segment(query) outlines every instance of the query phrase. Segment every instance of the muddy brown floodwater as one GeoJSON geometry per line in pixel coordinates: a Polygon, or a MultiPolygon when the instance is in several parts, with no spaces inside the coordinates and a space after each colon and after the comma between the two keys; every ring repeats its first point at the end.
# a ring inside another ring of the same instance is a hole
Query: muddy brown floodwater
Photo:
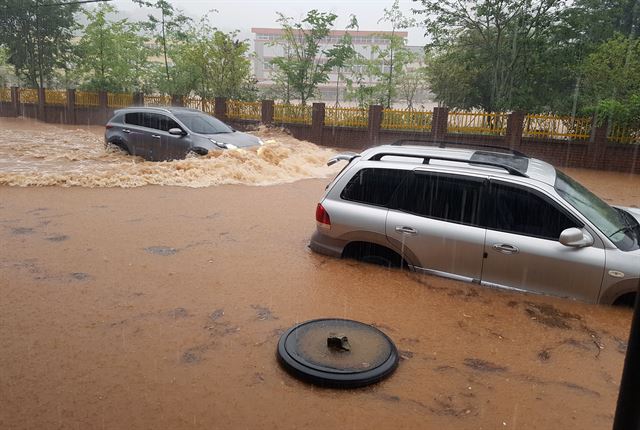
{"type": "MultiPolygon", "coordinates": [[[[1,120],[0,154],[0,341],[0,429],[356,428],[539,429],[602,429],[611,428],[631,315],[629,310],[492,290],[463,283],[318,256],[307,249],[308,238],[315,227],[314,207],[332,171],[321,166],[330,150],[297,143],[282,133],[262,130],[260,136],[270,138],[279,155],[270,158],[258,153],[230,155],[225,174],[215,173],[218,159],[194,160],[199,169],[186,181],[177,167],[191,161],[151,164],[102,150],[95,130],[75,131],[22,120],[1,120]],[[313,388],[290,377],[278,367],[274,353],[279,334],[296,323],[318,317],[345,317],[375,325],[389,335],[400,349],[402,360],[394,376],[370,388],[342,391],[313,388]],[[231,186],[234,169],[246,169],[231,186]],[[38,184],[66,185],[43,187],[8,186],[38,184]],[[191,186],[135,186],[147,183],[191,186]],[[73,150],[83,144],[92,154],[73,150]]],[[[569,173],[614,204],[640,204],[640,176],[569,169],[569,173]]]]}

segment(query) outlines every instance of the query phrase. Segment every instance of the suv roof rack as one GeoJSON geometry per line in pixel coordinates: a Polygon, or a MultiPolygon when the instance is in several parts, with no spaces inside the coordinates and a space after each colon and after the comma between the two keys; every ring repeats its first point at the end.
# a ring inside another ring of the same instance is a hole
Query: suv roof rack
{"type": "Polygon", "coordinates": [[[451,157],[432,155],[419,155],[402,153],[382,152],[372,156],[369,160],[374,161],[379,161],[383,158],[381,157],[390,156],[402,157],[423,158],[423,164],[430,164],[430,160],[435,160],[465,163],[472,165],[476,165],[494,167],[500,168],[506,170],[511,175],[528,178],[528,175],[514,166],[507,163],[496,161],[470,159],[466,159],[451,157]]]}
{"type": "Polygon", "coordinates": [[[440,148],[445,148],[449,145],[454,146],[465,146],[481,148],[486,149],[495,149],[512,154],[512,155],[521,157],[530,158],[529,156],[522,152],[517,150],[509,149],[511,148],[496,145],[482,144],[459,142],[435,142],[431,140],[423,139],[400,139],[390,144],[393,146],[403,146],[404,144],[415,143],[432,143],[426,146],[436,146],[440,148]]]}

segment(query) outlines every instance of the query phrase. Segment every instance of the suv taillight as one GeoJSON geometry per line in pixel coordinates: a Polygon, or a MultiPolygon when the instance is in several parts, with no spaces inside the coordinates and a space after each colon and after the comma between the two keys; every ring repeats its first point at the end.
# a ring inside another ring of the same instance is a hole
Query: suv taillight
{"type": "Polygon", "coordinates": [[[106,130],[107,129],[111,129],[113,126],[110,124],[106,124],[108,125],[105,125],[106,130]]]}
{"type": "Polygon", "coordinates": [[[318,203],[316,210],[316,218],[317,224],[318,226],[323,228],[330,229],[331,227],[331,223],[329,215],[322,205],[322,204],[318,203]]]}

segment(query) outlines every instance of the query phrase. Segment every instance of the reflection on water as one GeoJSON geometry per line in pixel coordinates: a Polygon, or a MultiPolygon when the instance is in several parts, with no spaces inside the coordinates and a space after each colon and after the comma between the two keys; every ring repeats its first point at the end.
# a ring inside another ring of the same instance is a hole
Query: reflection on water
{"type": "Polygon", "coordinates": [[[10,123],[0,137],[0,185],[29,186],[132,187],[147,185],[172,185],[192,187],[203,187],[225,184],[269,185],[290,182],[304,178],[316,178],[328,176],[337,169],[326,167],[326,161],[334,151],[294,139],[284,133],[262,130],[256,133],[266,141],[264,147],[248,150],[218,151],[204,157],[194,156],[186,159],[167,162],[148,162],[139,157],[132,157],[114,148],[105,149],[103,136],[95,132],[78,129],[63,129],[45,125],[34,130],[15,127],[10,123]]]}

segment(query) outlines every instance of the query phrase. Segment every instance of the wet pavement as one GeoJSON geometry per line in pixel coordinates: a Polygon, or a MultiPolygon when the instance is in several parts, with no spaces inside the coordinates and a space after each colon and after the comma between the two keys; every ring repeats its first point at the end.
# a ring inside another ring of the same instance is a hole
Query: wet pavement
{"type": "MultiPolygon", "coordinates": [[[[200,188],[155,186],[129,188],[0,187],[0,399],[0,428],[103,428],[107,429],[186,428],[445,428],[457,429],[552,428],[598,429],[611,427],[631,314],[629,310],[577,303],[569,300],[504,292],[438,278],[315,255],[306,246],[315,225],[314,210],[328,177],[263,186],[229,185],[200,188]],[[349,318],[375,325],[394,340],[403,359],[394,376],[370,388],[342,391],[321,389],[296,381],[278,367],[274,353],[279,335],[298,322],[321,317],[349,318]]],[[[566,169],[568,173],[613,203],[632,206],[640,204],[640,177],[616,173],[566,169]]]]}

